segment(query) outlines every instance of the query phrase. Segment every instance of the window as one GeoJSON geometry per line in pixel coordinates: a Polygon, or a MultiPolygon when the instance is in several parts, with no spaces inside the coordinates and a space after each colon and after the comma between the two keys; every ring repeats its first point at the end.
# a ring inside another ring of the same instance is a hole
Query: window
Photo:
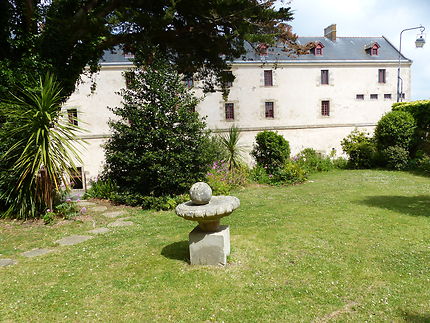
{"type": "Polygon", "coordinates": [[[321,84],[329,84],[329,71],[327,70],[321,70],[321,84]]]}
{"type": "Polygon", "coordinates": [[[378,82],[381,83],[386,83],[386,70],[384,69],[379,69],[378,72],[378,82]]]}
{"type": "Polygon", "coordinates": [[[356,97],[357,100],[364,100],[364,94],[357,94],[356,97]]]}
{"type": "Polygon", "coordinates": [[[68,120],[70,124],[77,126],[78,126],[78,122],[77,115],[78,117],[77,110],[78,109],[68,109],[67,112],[68,116],[68,120]]]}
{"type": "Polygon", "coordinates": [[[194,85],[193,79],[192,76],[187,76],[183,78],[183,82],[185,86],[189,89],[193,87],[194,85]]]}
{"type": "Polygon", "coordinates": [[[378,49],[379,48],[375,47],[371,49],[371,54],[372,56],[377,55],[378,55],[378,49]]]}
{"type": "Polygon", "coordinates": [[[321,101],[321,115],[324,116],[329,116],[330,114],[330,102],[328,101],[321,101]]]}
{"type": "Polygon", "coordinates": [[[384,94],[384,99],[391,99],[392,97],[392,95],[390,94],[384,94]]]}
{"type": "Polygon", "coordinates": [[[375,100],[379,99],[378,98],[378,94],[370,94],[370,99],[375,100]]]}
{"type": "Polygon", "coordinates": [[[265,102],[265,117],[268,118],[274,118],[274,102],[265,102]]]}
{"type": "Polygon", "coordinates": [[[273,86],[273,75],[272,70],[264,70],[264,86],[273,86]]]}
{"type": "Polygon", "coordinates": [[[323,55],[323,51],[324,45],[320,43],[319,43],[315,46],[314,51],[314,55],[318,56],[322,56],[323,55]]]}
{"type": "Polygon", "coordinates": [[[226,120],[234,120],[234,103],[225,103],[225,116],[226,120]]]}
{"type": "Polygon", "coordinates": [[[71,187],[74,189],[83,189],[83,182],[82,167],[78,167],[75,169],[71,169],[71,178],[70,176],[71,187]]]}

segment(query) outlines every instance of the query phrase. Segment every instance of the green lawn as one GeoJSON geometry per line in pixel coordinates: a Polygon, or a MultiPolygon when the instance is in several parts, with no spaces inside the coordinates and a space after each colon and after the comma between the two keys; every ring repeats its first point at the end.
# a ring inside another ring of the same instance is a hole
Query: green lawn
{"type": "Polygon", "coordinates": [[[306,184],[287,187],[250,187],[234,193],[241,201],[241,207],[222,222],[230,225],[232,250],[228,265],[224,268],[191,266],[187,262],[187,236],[194,225],[168,212],[133,211],[134,226],[119,228],[78,245],[66,247],[55,247],[54,240],[72,233],[84,233],[95,225],[101,226],[111,221],[89,211],[92,220],[49,226],[0,222],[0,258],[15,258],[20,263],[7,267],[0,267],[0,321],[87,321],[256,322],[363,321],[430,322],[430,178],[402,172],[367,171],[338,171],[315,175],[306,184]],[[57,252],[30,259],[20,256],[21,252],[36,247],[54,247],[57,252]]]}

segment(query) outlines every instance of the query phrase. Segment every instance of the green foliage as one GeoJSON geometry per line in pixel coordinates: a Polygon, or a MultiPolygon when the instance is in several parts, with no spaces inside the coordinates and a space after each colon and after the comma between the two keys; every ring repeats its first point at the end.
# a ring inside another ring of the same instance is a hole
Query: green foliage
{"type": "Polygon", "coordinates": [[[231,126],[229,130],[228,134],[219,136],[222,145],[227,153],[226,161],[228,164],[229,170],[233,170],[233,168],[237,168],[243,163],[243,159],[241,154],[244,150],[242,146],[239,145],[240,133],[240,129],[235,126],[231,126]]]}
{"type": "Polygon", "coordinates": [[[328,171],[334,168],[332,160],[328,157],[316,152],[313,148],[305,148],[296,156],[292,159],[308,174],[325,171],[328,171]]]}
{"type": "Polygon", "coordinates": [[[257,134],[256,139],[256,143],[251,153],[251,155],[256,159],[257,165],[262,167],[266,169],[269,174],[274,172],[277,169],[283,167],[290,155],[290,149],[288,141],[282,136],[272,131],[264,131],[257,134]]]}
{"type": "Polygon", "coordinates": [[[212,189],[213,195],[225,195],[229,194],[232,189],[243,186],[248,183],[249,173],[249,169],[246,165],[242,164],[237,165],[234,169],[230,169],[228,164],[222,161],[220,162],[215,162],[209,171],[206,176],[206,180],[209,185],[212,189]]]}
{"type": "Polygon", "coordinates": [[[73,218],[79,214],[78,206],[77,206],[76,202],[72,201],[68,198],[66,201],[55,206],[54,211],[56,215],[64,218],[67,219],[73,218]]]}
{"type": "Polygon", "coordinates": [[[111,200],[115,203],[120,204],[124,204],[132,206],[138,206],[144,209],[167,210],[173,209],[179,204],[185,202],[189,200],[189,195],[185,194],[173,196],[158,196],[160,197],[152,196],[145,196],[138,193],[122,192],[116,192],[111,195],[111,200]]]}
{"type": "Polygon", "coordinates": [[[61,89],[59,84],[52,75],[47,74],[44,79],[40,78],[37,89],[21,89],[20,93],[7,102],[2,104],[1,111],[6,121],[2,127],[0,137],[5,138],[13,144],[1,157],[1,162],[10,167],[6,171],[18,180],[3,192],[3,199],[8,208],[4,216],[24,219],[40,216],[45,209],[52,209],[55,195],[59,193],[61,183],[66,183],[71,170],[76,168],[74,161],[80,161],[80,157],[74,146],[74,142],[77,142],[76,131],[80,129],[69,123],[61,111],[61,89]]]}
{"type": "Polygon", "coordinates": [[[343,151],[349,156],[348,162],[348,166],[355,169],[370,168],[374,166],[377,153],[375,144],[373,140],[366,133],[359,131],[356,129],[347,136],[347,137],[342,140],[341,144],[343,151]]]}
{"type": "Polygon", "coordinates": [[[136,74],[131,88],[120,91],[125,105],[111,109],[118,119],[109,123],[113,133],[105,146],[106,163],[105,178],[110,180],[118,186],[119,192],[137,193],[143,196],[161,196],[182,194],[188,191],[193,183],[203,180],[209,167],[210,161],[207,154],[202,154],[208,139],[208,133],[204,130],[205,125],[195,110],[198,101],[181,81],[181,78],[165,60],[157,57],[152,65],[132,70],[136,74]]]}
{"type": "Polygon", "coordinates": [[[422,171],[428,174],[430,174],[430,155],[428,155],[424,153],[419,156],[412,161],[411,162],[412,165],[410,165],[412,169],[417,169],[422,171]]]}
{"type": "Polygon", "coordinates": [[[405,102],[401,102],[393,104],[393,111],[400,111],[409,112],[414,118],[417,126],[415,130],[414,138],[411,151],[413,157],[417,151],[421,150],[430,155],[430,100],[420,100],[422,101],[405,102]]]}
{"type": "Polygon", "coordinates": [[[89,65],[91,73],[97,71],[99,60],[104,51],[120,46],[127,51],[138,52],[136,58],[141,62],[152,63],[154,47],[169,55],[169,59],[181,72],[196,73],[206,78],[208,90],[221,85],[221,80],[225,77],[223,73],[228,67],[225,62],[244,53],[244,41],[274,43],[280,39],[285,41],[288,50],[295,50],[294,36],[285,22],[293,18],[289,7],[274,8],[271,1],[235,0],[204,1],[196,2],[162,0],[156,1],[101,1],[83,0],[79,1],[61,0],[51,1],[29,0],[25,1],[11,0],[1,0],[0,5],[0,97],[12,90],[17,81],[26,81],[29,75],[36,75],[50,71],[56,74],[63,85],[63,93],[66,97],[73,92],[75,85],[83,72],[89,72],[84,68],[89,65]]]}
{"type": "Polygon", "coordinates": [[[280,185],[297,184],[305,182],[307,179],[307,175],[306,170],[302,168],[299,164],[292,161],[287,161],[283,167],[276,168],[273,173],[269,173],[265,168],[257,165],[251,172],[250,176],[252,180],[260,184],[276,185],[280,185]]]}
{"type": "Polygon", "coordinates": [[[392,146],[385,148],[381,153],[386,165],[389,169],[400,170],[404,169],[408,166],[409,160],[409,152],[402,147],[396,146],[392,146]]]}
{"type": "Polygon", "coordinates": [[[397,146],[409,151],[414,134],[416,126],[415,120],[409,112],[401,111],[392,111],[383,116],[378,123],[375,130],[375,139],[378,150],[382,151],[391,146],[397,146]]]}
{"type": "Polygon", "coordinates": [[[107,180],[97,179],[93,181],[90,181],[90,187],[85,193],[83,197],[85,199],[91,198],[106,199],[110,199],[113,193],[117,191],[117,188],[113,181],[108,179],[107,180]]]}
{"type": "Polygon", "coordinates": [[[44,222],[45,225],[49,225],[53,223],[55,219],[55,213],[49,210],[43,215],[43,217],[42,218],[44,222]]]}
{"type": "Polygon", "coordinates": [[[277,185],[294,184],[304,183],[307,179],[307,175],[305,170],[298,164],[290,161],[286,163],[283,167],[279,168],[272,174],[273,176],[270,180],[271,184],[277,185]]]}
{"type": "Polygon", "coordinates": [[[228,156],[228,153],[225,147],[221,142],[221,138],[217,135],[213,135],[208,136],[203,149],[201,153],[205,155],[204,159],[209,161],[209,165],[211,165],[215,163],[223,160],[227,160],[228,156]]]}

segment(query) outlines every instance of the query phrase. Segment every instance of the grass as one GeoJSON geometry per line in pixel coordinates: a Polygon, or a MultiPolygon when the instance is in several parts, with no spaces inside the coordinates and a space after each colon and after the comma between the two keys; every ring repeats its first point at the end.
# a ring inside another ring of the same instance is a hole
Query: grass
{"type": "Polygon", "coordinates": [[[31,259],[21,257],[19,253],[35,247],[53,246],[52,241],[72,233],[82,233],[92,228],[92,224],[104,225],[101,215],[92,214],[93,221],[74,222],[50,227],[39,225],[20,225],[9,222],[0,222],[0,255],[19,260],[18,265],[0,268],[0,321],[145,321],[200,322],[204,321],[229,322],[282,321],[294,322],[309,321],[321,322],[334,321],[376,322],[385,321],[410,322],[430,322],[430,179],[408,173],[366,170],[362,171],[335,171],[314,176],[306,184],[287,187],[251,187],[234,193],[241,201],[241,207],[222,222],[230,225],[232,251],[227,268],[188,266],[187,237],[194,225],[168,212],[134,211],[132,220],[137,225],[117,229],[76,246],[54,248],[57,252],[31,259]]]}

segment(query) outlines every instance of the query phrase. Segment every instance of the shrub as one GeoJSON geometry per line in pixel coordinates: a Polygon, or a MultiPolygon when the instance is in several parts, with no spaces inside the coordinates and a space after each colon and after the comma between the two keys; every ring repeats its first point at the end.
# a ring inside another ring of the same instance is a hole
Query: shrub
{"type": "Polygon", "coordinates": [[[191,185],[196,182],[204,179],[210,164],[207,154],[201,154],[207,142],[208,134],[204,129],[205,124],[195,110],[198,101],[184,85],[181,76],[163,59],[155,58],[151,66],[139,67],[133,71],[135,77],[129,88],[121,90],[124,105],[111,109],[119,120],[110,122],[110,126],[113,131],[112,136],[105,145],[106,165],[105,178],[110,179],[117,185],[120,192],[126,192],[135,193],[141,196],[164,196],[181,194],[187,192],[191,185]]]}
{"type": "Polygon", "coordinates": [[[341,144],[343,151],[349,156],[348,163],[348,167],[356,169],[365,168],[370,168],[375,165],[376,153],[376,147],[374,141],[366,133],[359,131],[356,129],[347,136],[347,137],[342,140],[341,144]]]}
{"type": "Polygon", "coordinates": [[[251,155],[256,159],[257,165],[267,169],[268,173],[273,173],[277,169],[282,167],[287,161],[290,155],[290,149],[288,141],[281,135],[271,131],[264,131],[257,134],[256,139],[256,143],[251,153],[251,155]]]}
{"type": "Polygon", "coordinates": [[[408,166],[409,158],[409,152],[403,148],[398,146],[390,146],[392,147],[388,147],[381,152],[386,165],[389,169],[400,170],[404,169],[408,166]]]}
{"type": "Polygon", "coordinates": [[[117,191],[117,188],[113,181],[109,179],[105,180],[97,179],[98,180],[90,181],[90,187],[86,192],[83,197],[85,199],[90,198],[107,199],[111,199],[112,194],[116,191],[117,191]]]}
{"type": "Polygon", "coordinates": [[[55,206],[54,210],[56,215],[65,218],[65,219],[69,219],[79,214],[78,207],[77,208],[76,202],[74,202],[69,199],[66,200],[66,201],[55,206]]]}
{"type": "Polygon", "coordinates": [[[220,162],[215,162],[212,166],[207,175],[207,182],[212,189],[214,195],[225,195],[230,193],[231,189],[239,187],[244,185],[248,182],[249,174],[249,168],[243,164],[239,164],[237,167],[230,170],[228,163],[222,161],[220,162]]]}
{"type": "Polygon", "coordinates": [[[250,175],[250,179],[255,182],[262,184],[270,184],[272,176],[274,175],[269,175],[263,167],[257,165],[251,170],[250,175]]]}
{"type": "Polygon", "coordinates": [[[297,164],[309,174],[312,173],[331,170],[334,166],[330,158],[321,154],[316,152],[313,148],[306,148],[293,158],[293,159],[297,164]]]}
{"type": "Polygon", "coordinates": [[[220,135],[220,141],[222,145],[227,153],[227,158],[225,159],[229,166],[229,170],[232,170],[234,168],[238,168],[243,162],[241,154],[244,150],[242,146],[238,144],[239,142],[241,131],[235,126],[231,126],[227,135],[220,135]]]}
{"type": "Polygon", "coordinates": [[[271,179],[271,183],[276,185],[295,184],[301,183],[305,182],[307,178],[306,171],[301,168],[299,164],[291,162],[287,162],[282,168],[278,168],[273,174],[273,177],[269,176],[271,179]]]}
{"type": "Polygon", "coordinates": [[[426,154],[424,154],[422,155],[416,159],[415,164],[415,168],[423,171],[426,173],[430,173],[430,156],[426,154]]]}
{"type": "Polygon", "coordinates": [[[416,124],[413,116],[409,112],[401,111],[392,111],[383,116],[378,123],[375,130],[375,139],[378,150],[381,152],[387,148],[393,146],[397,146],[409,151],[414,135],[416,124]]]}
{"type": "Polygon", "coordinates": [[[417,127],[416,126],[414,137],[410,151],[412,156],[415,156],[416,151],[423,150],[426,154],[430,154],[430,100],[420,100],[422,101],[405,102],[393,103],[393,111],[403,111],[408,112],[414,117],[417,127]]]}
{"type": "Polygon", "coordinates": [[[145,196],[138,193],[122,192],[124,193],[116,193],[112,194],[112,201],[119,204],[124,204],[132,206],[139,206],[144,209],[167,210],[173,209],[179,204],[189,200],[189,195],[185,194],[174,196],[158,196],[160,197],[152,196],[145,196]]]}

